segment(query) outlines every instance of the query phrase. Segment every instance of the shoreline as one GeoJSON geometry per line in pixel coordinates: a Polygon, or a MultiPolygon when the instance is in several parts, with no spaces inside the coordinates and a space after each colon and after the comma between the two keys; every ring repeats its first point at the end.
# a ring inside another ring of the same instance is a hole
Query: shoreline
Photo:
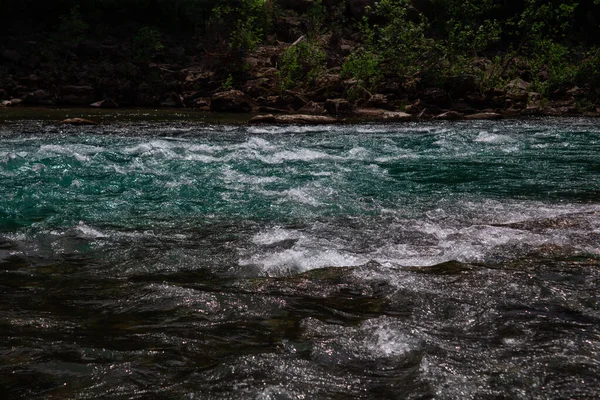
{"type": "Polygon", "coordinates": [[[247,125],[325,125],[342,124],[340,125],[379,123],[460,122],[493,120],[524,120],[546,118],[574,119],[578,118],[595,119],[600,118],[600,113],[541,113],[535,114],[504,112],[502,110],[460,115],[450,111],[441,116],[423,116],[374,108],[361,108],[357,113],[342,115],[337,117],[320,114],[307,114],[295,112],[283,113],[265,113],[258,110],[243,113],[217,112],[187,108],[150,107],[146,108],[116,108],[108,109],[89,107],[69,107],[22,106],[0,108],[0,124],[21,121],[45,121],[58,124],[69,124],[68,119],[87,121],[90,123],[70,123],[74,125],[103,125],[122,121],[139,122],[184,121],[220,124],[247,125]]]}

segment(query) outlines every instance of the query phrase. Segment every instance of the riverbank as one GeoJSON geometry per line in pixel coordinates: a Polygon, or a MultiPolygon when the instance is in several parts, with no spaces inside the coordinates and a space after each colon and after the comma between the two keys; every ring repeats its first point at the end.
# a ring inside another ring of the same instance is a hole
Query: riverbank
{"type": "Polygon", "coordinates": [[[599,118],[600,114],[588,112],[584,113],[567,113],[563,114],[552,112],[529,114],[525,113],[517,114],[509,112],[497,112],[493,111],[473,114],[463,114],[451,111],[435,117],[423,114],[417,115],[372,108],[358,108],[355,113],[336,117],[325,115],[294,113],[266,114],[258,112],[238,113],[215,112],[192,109],[152,108],[131,108],[107,109],[72,107],[24,107],[0,108],[0,124],[29,120],[60,124],[87,125],[104,125],[119,122],[141,122],[182,121],[216,124],[244,125],[248,124],[259,125],[263,124],[276,125],[312,125],[378,123],[422,122],[435,121],[455,121],[535,119],[547,117],[552,118],[599,118]]]}
{"type": "MultiPolygon", "coordinates": [[[[27,107],[70,107],[98,110],[160,109],[167,113],[228,113],[243,121],[259,115],[254,123],[319,123],[368,121],[383,122],[443,120],[517,118],[533,116],[600,116],[599,95],[596,82],[596,56],[583,56],[575,68],[566,57],[558,57],[560,63],[498,49],[493,52],[466,56],[452,62],[444,52],[429,56],[432,64],[440,64],[439,70],[427,65],[417,65],[415,70],[393,70],[381,59],[382,49],[373,49],[358,27],[359,14],[354,15],[347,9],[338,16],[330,6],[323,10],[325,21],[335,22],[345,18],[353,22],[343,29],[335,24],[328,30],[303,27],[309,17],[304,11],[285,8],[273,15],[273,33],[265,36],[250,50],[236,51],[226,42],[209,46],[206,42],[214,32],[203,32],[200,37],[184,36],[143,28],[119,34],[95,33],[70,41],[65,33],[27,33],[2,38],[0,56],[0,110],[27,107]],[[572,77],[560,76],[559,71],[572,71],[572,77]],[[140,54],[142,44],[148,48],[144,54],[140,54]]],[[[409,53],[403,62],[409,62],[409,53]]]]}

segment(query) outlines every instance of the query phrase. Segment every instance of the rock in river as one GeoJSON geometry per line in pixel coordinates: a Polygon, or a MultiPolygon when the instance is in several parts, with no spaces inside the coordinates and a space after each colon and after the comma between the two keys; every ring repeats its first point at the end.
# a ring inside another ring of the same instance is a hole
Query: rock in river
{"type": "Polygon", "coordinates": [[[62,124],[77,125],[99,125],[95,122],[87,119],[79,118],[69,118],[67,119],[66,119],[61,122],[62,124]]]}
{"type": "Polygon", "coordinates": [[[339,120],[333,117],[317,115],[297,114],[276,115],[270,114],[265,115],[259,115],[252,118],[249,122],[252,124],[298,124],[307,125],[330,124],[339,122],[339,120]]]}

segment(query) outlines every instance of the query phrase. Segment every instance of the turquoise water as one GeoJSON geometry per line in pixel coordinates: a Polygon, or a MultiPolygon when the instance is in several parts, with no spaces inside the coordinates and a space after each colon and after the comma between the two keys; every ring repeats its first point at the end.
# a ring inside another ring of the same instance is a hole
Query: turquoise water
{"type": "Polygon", "coordinates": [[[596,120],[559,120],[306,127],[255,127],[184,122],[115,123],[93,127],[70,127],[35,121],[13,121],[0,128],[0,296],[2,300],[0,386],[13,397],[50,396],[99,399],[107,392],[126,398],[173,397],[202,398],[592,398],[600,382],[600,299],[597,293],[600,261],[600,126],[596,120]]]}

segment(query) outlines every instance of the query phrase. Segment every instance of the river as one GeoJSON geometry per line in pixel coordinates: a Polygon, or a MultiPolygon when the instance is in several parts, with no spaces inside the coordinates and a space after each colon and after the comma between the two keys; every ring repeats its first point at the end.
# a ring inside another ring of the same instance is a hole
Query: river
{"type": "Polygon", "coordinates": [[[344,125],[312,127],[227,125],[193,121],[124,121],[89,127],[60,126],[48,121],[9,121],[0,127],[0,394],[2,398],[137,399],[586,399],[600,398],[600,127],[596,119],[532,119],[522,121],[344,125]]]}

